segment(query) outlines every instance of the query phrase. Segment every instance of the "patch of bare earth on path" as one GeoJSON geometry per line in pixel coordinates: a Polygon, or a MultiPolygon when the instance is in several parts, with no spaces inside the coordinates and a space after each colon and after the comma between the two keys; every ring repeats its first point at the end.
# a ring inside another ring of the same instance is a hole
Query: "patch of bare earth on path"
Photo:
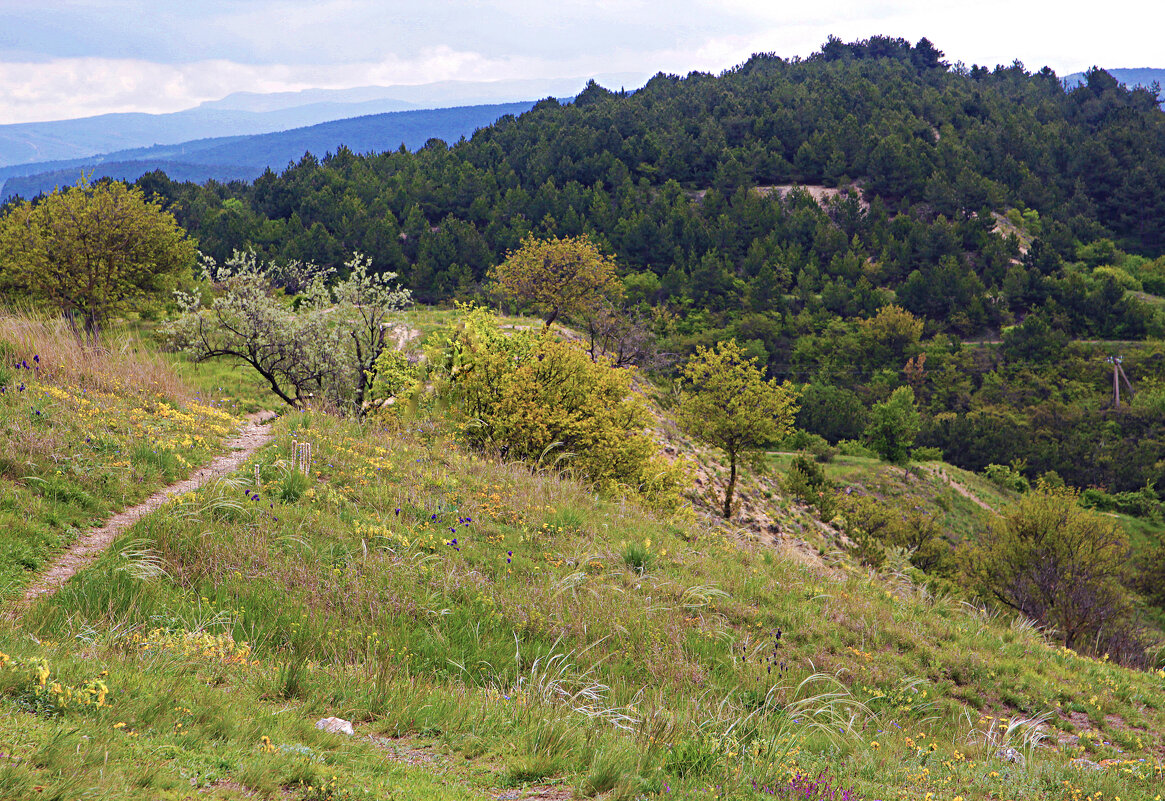
{"type": "Polygon", "coordinates": [[[431,747],[417,748],[407,740],[381,736],[369,735],[367,739],[392,761],[412,766],[421,765],[427,765],[434,762],[437,758],[431,747]]]}
{"type": "MultiPolygon", "coordinates": [[[[449,762],[428,745],[418,745],[406,738],[399,738],[371,735],[366,737],[388,760],[413,767],[426,768],[435,775],[439,775],[446,781],[456,781],[467,788],[472,786],[462,778],[449,778],[449,762]]],[[[508,789],[488,789],[473,788],[499,801],[524,801],[536,799],[543,801],[569,801],[575,797],[574,790],[569,786],[544,784],[508,789]]]]}
{"type": "Polygon", "coordinates": [[[189,477],[159,490],[144,501],[115,515],[101,527],[83,535],[52,563],[25,592],[17,610],[40,597],[53,594],[71,577],[97,559],[110,545],[116,536],[146,514],[156,509],[171,498],[196,490],[209,481],[226,475],[238,469],[240,465],[256,451],[273,438],[266,423],[276,415],[272,412],[260,412],[248,416],[242,431],[225,444],[229,452],[215,458],[210,464],[198,469],[189,477]]]}
{"type": "Polygon", "coordinates": [[[996,510],[988,504],[975,495],[962,484],[950,476],[944,473],[940,474],[934,467],[925,466],[924,469],[930,472],[946,482],[955,492],[971,501],[980,507],[994,514],[996,510]]]}

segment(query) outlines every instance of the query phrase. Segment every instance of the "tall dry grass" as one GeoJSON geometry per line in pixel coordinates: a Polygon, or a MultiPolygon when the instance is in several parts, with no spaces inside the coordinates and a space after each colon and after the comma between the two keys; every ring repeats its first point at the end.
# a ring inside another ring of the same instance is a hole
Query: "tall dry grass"
{"type": "Polygon", "coordinates": [[[26,310],[0,309],[0,354],[9,362],[37,365],[39,374],[45,380],[108,392],[160,395],[177,402],[189,400],[193,392],[162,356],[150,351],[139,337],[128,331],[110,331],[96,344],[81,342],[64,319],[26,310]]]}

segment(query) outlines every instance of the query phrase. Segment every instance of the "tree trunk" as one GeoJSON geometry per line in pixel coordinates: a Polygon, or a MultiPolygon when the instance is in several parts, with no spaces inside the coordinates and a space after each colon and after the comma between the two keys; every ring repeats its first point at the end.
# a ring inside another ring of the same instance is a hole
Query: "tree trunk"
{"type": "Polygon", "coordinates": [[[95,347],[99,341],[100,321],[97,315],[93,313],[87,313],[85,317],[85,327],[87,339],[89,344],[95,347]]]}
{"type": "Polygon", "coordinates": [[[727,519],[731,519],[731,507],[737,476],[737,455],[735,451],[729,451],[730,463],[730,473],[729,482],[726,488],[723,509],[723,516],[727,519]]]}

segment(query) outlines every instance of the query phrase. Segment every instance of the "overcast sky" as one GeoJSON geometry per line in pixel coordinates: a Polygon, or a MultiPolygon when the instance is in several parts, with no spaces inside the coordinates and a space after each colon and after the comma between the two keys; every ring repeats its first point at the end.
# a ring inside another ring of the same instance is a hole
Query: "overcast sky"
{"type": "Polygon", "coordinates": [[[1020,59],[1031,71],[1048,65],[1062,75],[1096,64],[1107,67],[1165,67],[1165,3],[1158,0],[1092,2],[1029,0],[667,0],[464,0],[373,0],[0,0],[0,124],[66,118],[116,111],[172,112],[237,91],[261,92],[461,80],[572,77],[601,73],[719,71],[744,61],[752,52],[769,51],[788,57],[813,53],[831,33],[848,40],[881,34],[916,40],[926,35],[953,61],[993,65],[1020,59]]]}

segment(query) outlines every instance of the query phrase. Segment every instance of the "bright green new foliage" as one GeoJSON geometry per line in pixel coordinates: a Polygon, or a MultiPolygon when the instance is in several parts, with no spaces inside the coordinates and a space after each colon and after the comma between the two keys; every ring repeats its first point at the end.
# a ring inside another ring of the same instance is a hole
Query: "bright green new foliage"
{"type": "Polygon", "coordinates": [[[553,238],[540,240],[528,235],[517,251],[509,252],[505,261],[491,270],[491,276],[507,295],[531,303],[545,312],[545,324],[547,328],[561,315],[574,314],[604,298],[615,299],[622,293],[613,259],[602,254],[585,234],[577,237],[553,238]]]}
{"type": "Polygon", "coordinates": [[[13,207],[0,221],[0,286],[27,294],[31,299],[52,305],[74,321],[74,327],[94,338],[109,315],[128,309],[166,288],[181,271],[195,265],[196,249],[169,213],[145,199],[141,190],[117,182],[93,185],[83,180],[78,186],[55,191],[35,204],[26,202],[13,207]]]}
{"type": "Polygon", "coordinates": [[[743,452],[756,449],[789,433],[797,410],[796,394],[791,385],[764,379],[755,359],[746,359],[742,350],[735,340],[728,340],[711,349],[700,348],[683,370],[683,387],[678,418],[680,425],[692,435],[725,451],[729,459],[730,475],[723,503],[723,516],[731,517],[731,506],[737,475],[738,459],[743,452]]]}
{"type": "Polygon", "coordinates": [[[895,390],[887,401],[875,405],[871,411],[869,423],[866,430],[866,437],[871,446],[883,460],[901,465],[907,461],[909,448],[914,442],[920,428],[920,416],[915,405],[914,391],[906,385],[895,390]]]}

